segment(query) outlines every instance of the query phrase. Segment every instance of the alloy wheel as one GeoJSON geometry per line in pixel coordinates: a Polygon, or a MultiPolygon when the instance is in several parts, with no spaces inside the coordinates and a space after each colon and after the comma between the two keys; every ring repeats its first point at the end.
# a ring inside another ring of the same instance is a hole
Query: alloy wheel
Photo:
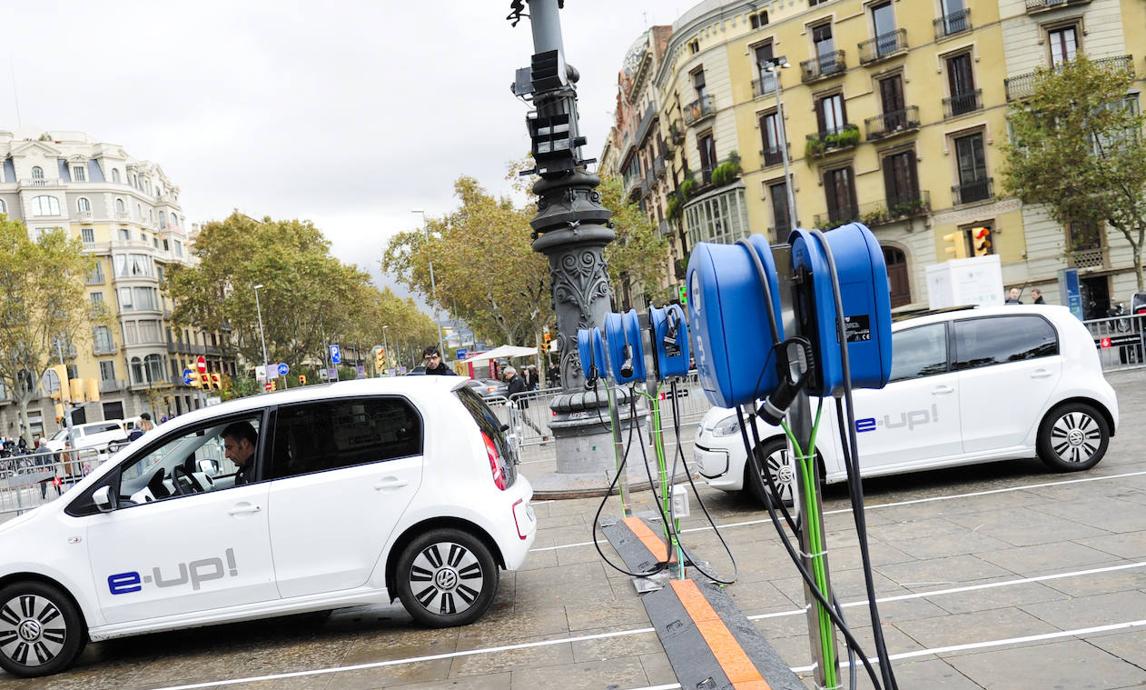
{"type": "Polygon", "coordinates": [[[48,663],[59,655],[67,639],[66,625],[60,610],[51,600],[41,596],[28,594],[16,596],[0,606],[0,652],[13,661],[24,666],[35,667],[48,663]]]}
{"type": "Polygon", "coordinates": [[[1071,411],[1057,419],[1051,429],[1050,443],[1053,451],[1063,462],[1079,464],[1089,461],[1098,450],[1102,442],[1102,433],[1100,425],[1090,415],[1080,411],[1071,411]]]}
{"type": "Polygon", "coordinates": [[[436,614],[457,614],[468,610],[474,603],[482,591],[485,577],[480,561],[470,550],[459,544],[451,542],[441,542],[432,544],[420,552],[411,565],[409,574],[410,588],[419,604],[429,612],[436,614]]]}

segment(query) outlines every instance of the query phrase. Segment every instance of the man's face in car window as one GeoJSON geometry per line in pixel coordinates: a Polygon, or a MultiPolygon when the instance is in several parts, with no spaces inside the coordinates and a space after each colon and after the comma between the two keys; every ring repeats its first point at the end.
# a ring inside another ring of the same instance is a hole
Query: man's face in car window
{"type": "Polygon", "coordinates": [[[228,436],[224,436],[224,456],[238,466],[244,467],[254,452],[254,446],[247,439],[238,439],[228,436]]]}

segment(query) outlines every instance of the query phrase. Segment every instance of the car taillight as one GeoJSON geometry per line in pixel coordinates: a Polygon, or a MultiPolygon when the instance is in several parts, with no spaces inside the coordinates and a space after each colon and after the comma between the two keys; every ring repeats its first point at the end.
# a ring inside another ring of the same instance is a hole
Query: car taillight
{"type": "Polygon", "coordinates": [[[490,466],[492,477],[495,484],[499,490],[505,490],[507,487],[506,477],[502,465],[501,458],[496,446],[490,437],[483,432],[482,436],[490,466]]]}

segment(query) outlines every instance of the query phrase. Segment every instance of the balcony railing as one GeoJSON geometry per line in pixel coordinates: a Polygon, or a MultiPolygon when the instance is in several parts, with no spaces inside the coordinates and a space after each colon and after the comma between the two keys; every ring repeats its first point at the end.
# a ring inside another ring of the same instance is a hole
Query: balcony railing
{"type": "Polygon", "coordinates": [[[1026,13],[1030,14],[1034,14],[1050,10],[1074,6],[1089,4],[1091,0],[1025,0],[1025,5],[1026,13]]]}
{"type": "Polygon", "coordinates": [[[845,51],[839,50],[822,54],[815,58],[801,62],[802,82],[807,83],[812,82],[842,74],[846,71],[845,51]]]}
{"type": "Polygon", "coordinates": [[[77,218],[85,220],[93,219],[94,215],[91,210],[81,210],[76,213],[77,218]]]}
{"type": "Polygon", "coordinates": [[[767,73],[752,81],[752,87],[753,97],[755,98],[775,93],[776,89],[777,81],[774,74],[767,73]]]}
{"type": "Polygon", "coordinates": [[[60,186],[60,180],[57,178],[28,178],[20,180],[20,185],[24,187],[49,187],[60,186]]]}
{"type": "Polygon", "coordinates": [[[905,109],[887,112],[877,116],[865,119],[865,131],[868,140],[875,141],[899,134],[919,129],[920,125],[918,106],[909,106],[905,109]]]}
{"type": "Polygon", "coordinates": [[[970,9],[962,9],[964,10],[955,11],[934,20],[935,38],[940,39],[972,30],[972,26],[970,16],[970,9]]]}
{"type": "Polygon", "coordinates": [[[943,99],[944,113],[944,118],[950,118],[977,111],[982,109],[982,89],[977,89],[974,91],[962,94],[956,94],[943,99]]]}
{"type": "Polygon", "coordinates": [[[861,217],[859,208],[855,206],[851,206],[853,207],[837,209],[834,213],[830,212],[825,214],[814,214],[813,219],[814,227],[823,230],[830,230],[849,223],[859,221],[861,217]]]}
{"type": "Polygon", "coordinates": [[[906,52],[908,48],[905,29],[900,29],[882,34],[859,44],[859,55],[860,63],[865,65],[872,64],[897,55],[906,52]]]}
{"type": "Polygon", "coordinates": [[[898,198],[867,203],[859,206],[859,220],[870,228],[915,217],[923,216],[930,212],[931,207],[929,191],[924,191],[898,198]]]}
{"type": "Polygon", "coordinates": [[[126,382],[122,380],[101,380],[99,386],[100,392],[103,393],[116,392],[124,389],[126,382]]]}
{"type": "Polygon", "coordinates": [[[856,147],[860,140],[860,134],[857,126],[849,123],[839,130],[834,132],[823,132],[807,135],[805,153],[808,157],[816,158],[833,152],[847,150],[856,147]]]}
{"type": "Polygon", "coordinates": [[[690,103],[684,109],[684,118],[686,126],[691,126],[705,119],[714,115],[716,111],[712,95],[705,95],[690,103]]]}
{"type": "Polygon", "coordinates": [[[1067,257],[1068,263],[1070,267],[1084,269],[1097,268],[1101,269],[1106,267],[1105,253],[1101,247],[1095,248],[1078,249],[1068,252],[1067,257]]]}
{"type": "Polygon", "coordinates": [[[957,206],[991,199],[993,196],[993,178],[984,178],[984,179],[967,182],[952,186],[953,204],[957,206]]]}
{"type": "Polygon", "coordinates": [[[116,353],[118,349],[114,343],[109,344],[107,343],[97,343],[93,345],[93,355],[107,355],[116,353]]]}
{"type": "Polygon", "coordinates": [[[761,150],[762,163],[763,167],[768,167],[781,164],[783,161],[783,152],[779,146],[773,146],[761,150]]]}
{"type": "MultiPolygon", "coordinates": [[[[1047,71],[1047,67],[1042,69],[1033,71],[1005,79],[1006,97],[1008,101],[1018,100],[1033,96],[1037,77],[1043,72],[1047,71]]],[[[1124,70],[1133,72],[1133,59],[1131,55],[1122,55],[1113,57],[1097,59],[1091,61],[1096,65],[1112,71],[1124,70]]],[[[1051,69],[1058,71],[1061,67],[1057,66],[1051,69]]]]}

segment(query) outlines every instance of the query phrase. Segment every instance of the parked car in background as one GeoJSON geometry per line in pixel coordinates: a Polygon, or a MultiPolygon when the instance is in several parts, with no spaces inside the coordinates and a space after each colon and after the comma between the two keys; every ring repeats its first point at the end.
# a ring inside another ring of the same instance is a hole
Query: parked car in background
{"type": "Polygon", "coordinates": [[[466,384],[484,399],[507,397],[508,393],[508,386],[506,383],[492,379],[469,379],[466,384]]]}
{"type": "MultiPolygon", "coordinates": [[[[73,445],[76,450],[93,449],[103,451],[126,442],[128,433],[125,429],[122,420],[108,420],[106,421],[73,425],[72,431],[73,445]]],[[[54,453],[64,450],[67,439],[67,429],[63,428],[47,441],[48,446],[54,453]]]]}
{"type": "MultiPolygon", "coordinates": [[[[1104,378],[1096,346],[1088,329],[1063,306],[1011,306],[953,310],[898,322],[893,327],[891,380],[883,390],[855,390],[855,423],[862,476],[877,476],[1010,459],[1037,457],[1056,471],[1078,471],[1092,468],[1102,459],[1117,426],[1119,410],[1115,391],[1104,378]]],[[[698,430],[694,455],[699,471],[712,487],[728,491],[747,489],[761,501],[767,494],[763,477],[747,470],[746,455],[735,411],[714,407],[707,413],[698,430]]],[[[789,501],[794,472],[782,431],[756,419],[760,443],[754,451],[789,501]]],[[[824,480],[830,483],[847,479],[834,400],[825,400],[817,449],[824,480]]]]}
{"type": "Polygon", "coordinates": [[[243,398],[183,414],[133,442],[57,500],[0,525],[0,668],[16,676],[43,676],[70,667],[87,642],[206,625],[400,601],[416,622],[429,627],[463,626],[480,618],[495,600],[501,569],[515,570],[523,565],[536,533],[531,484],[518,472],[503,427],[486,404],[460,378],[424,376],[356,380],[243,398]]]}

